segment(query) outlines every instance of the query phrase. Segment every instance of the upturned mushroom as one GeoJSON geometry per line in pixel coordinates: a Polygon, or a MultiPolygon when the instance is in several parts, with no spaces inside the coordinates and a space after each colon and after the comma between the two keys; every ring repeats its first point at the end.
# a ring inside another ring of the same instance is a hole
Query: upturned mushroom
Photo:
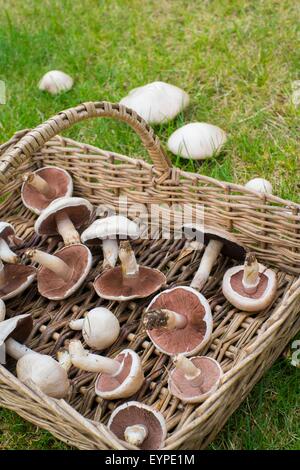
{"type": "Polygon", "coordinates": [[[78,197],[62,197],[52,201],[42,212],[36,221],[35,228],[36,233],[40,235],[55,235],[60,234],[62,237],[65,245],[75,244],[80,243],[80,236],[77,229],[88,223],[93,213],[93,207],[88,200],[78,197]]]}
{"type": "Polygon", "coordinates": [[[124,349],[113,359],[95,354],[92,354],[85,350],[79,340],[72,340],[69,345],[69,352],[71,359],[73,365],[82,370],[99,373],[95,385],[95,393],[102,398],[111,400],[130,397],[139,390],[143,383],[144,377],[140,358],[132,349],[124,349]]]}
{"type": "Polygon", "coordinates": [[[71,197],[73,190],[73,185],[72,178],[66,170],[56,167],[47,166],[32,172],[25,173],[23,177],[23,184],[21,190],[21,197],[24,205],[33,212],[38,215],[54,200],[61,197],[71,197]]]}
{"type": "Polygon", "coordinates": [[[30,334],[33,324],[31,314],[24,314],[4,321],[0,323],[0,353],[1,363],[5,362],[5,355],[7,354],[17,360],[16,370],[18,379],[24,383],[33,382],[42,392],[51,397],[56,398],[65,398],[69,391],[70,385],[67,373],[71,365],[69,354],[65,351],[58,354],[59,362],[49,356],[34,352],[23,344],[30,334]]]}
{"type": "Polygon", "coordinates": [[[4,264],[0,258],[0,298],[3,300],[7,300],[16,296],[20,294],[26,290],[32,283],[35,279],[37,270],[33,266],[29,266],[21,264],[4,264]]]}
{"type": "Polygon", "coordinates": [[[118,320],[112,312],[106,308],[102,307],[98,307],[89,311],[85,317],[71,321],[69,325],[72,330],[78,331],[82,331],[83,337],[87,345],[93,349],[98,350],[102,350],[107,348],[115,342],[119,335],[120,329],[120,325],[118,320]]]}
{"type": "Polygon", "coordinates": [[[11,246],[15,246],[19,244],[23,241],[15,235],[15,231],[12,225],[6,222],[0,221],[0,260],[1,260],[7,263],[17,263],[19,257],[11,250],[11,246]]]}
{"type": "Polygon", "coordinates": [[[165,420],[163,416],[159,411],[152,407],[136,401],[130,401],[118,406],[112,413],[108,422],[108,427],[117,437],[117,438],[137,447],[142,450],[156,450],[162,448],[167,434],[167,430],[165,420]]]}
{"type": "Polygon", "coordinates": [[[67,298],[75,292],[82,284],[90,271],[92,264],[92,256],[89,249],[85,245],[79,244],[76,244],[64,247],[52,255],[37,249],[28,249],[25,253],[25,257],[40,265],[37,276],[38,289],[41,295],[51,300],[59,300],[67,298]]]}
{"type": "Polygon", "coordinates": [[[6,311],[6,307],[4,302],[0,297],[0,322],[2,322],[5,318],[6,311]]]}
{"type": "Polygon", "coordinates": [[[258,263],[253,253],[248,253],[246,257],[244,265],[236,266],[227,270],[224,276],[222,286],[222,290],[225,297],[232,305],[241,310],[247,312],[258,312],[265,309],[271,304],[275,297],[277,289],[277,281],[275,272],[258,263]]]}
{"type": "Polygon", "coordinates": [[[121,215],[115,215],[100,219],[95,220],[81,235],[81,241],[89,246],[97,245],[102,242],[103,254],[103,269],[111,268],[115,267],[118,257],[119,248],[118,245],[118,239],[123,240],[128,238],[135,239],[139,237],[139,228],[137,224],[126,217],[121,215]]]}
{"type": "Polygon", "coordinates": [[[116,267],[105,271],[96,278],[94,282],[94,287],[97,294],[101,297],[105,299],[123,301],[138,298],[144,298],[149,296],[161,288],[166,282],[166,278],[163,273],[156,269],[138,265],[136,258],[129,241],[121,241],[119,247],[119,256],[121,263],[121,267],[116,267]]]}
{"type": "Polygon", "coordinates": [[[188,359],[181,354],[174,359],[175,368],[170,373],[168,382],[168,386],[170,393],[186,403],[199,403],[205,401],[210,395],[216,391],[220,384],[223,374],[221,366],[215,359],[205,356],[199,356],[188,359]]]}
{"type": "Polygon", "coordinates": [[[220,253],[233,259],[238,260],[243,260],[246,252],[245,249],[232,234],[223,230],[211,227],[202,227],[192,224],[187,224],[183,226],[186,235],[193,238],[194,236],[203,238],[203,242],[206,246],[204,253],[197,271],[191,283],[191,287],[192,287],[201,291],[208,280],[213,267],[220,253]]]}
{"type": "Polygon", "coordinates": [[[189,356],[198,353],[208,342],[211,336],[213,325],[211,310],[208,302],[203,295],[191,287],[179,286],[165,291],[156,295],[149,305],[144,316],[143,322],[149,337],[157,349],[163,353],[172,356],[180,353],[189,356]]]}

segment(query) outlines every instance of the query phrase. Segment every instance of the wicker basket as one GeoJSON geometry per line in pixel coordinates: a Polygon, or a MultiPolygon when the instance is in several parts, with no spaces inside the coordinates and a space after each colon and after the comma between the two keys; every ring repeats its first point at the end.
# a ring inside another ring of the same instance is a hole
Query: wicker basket
{"type": "MultiPolygon", "coordinates": [[[[75,194],[87,198],[94,204],[109,203],[117,207],[120,195],[126,195],[129,202],[150,203],[167,203],[172,213],[172,203],[203,204],[205,208],[205,222],[216,223],[235,234],[239,240],[256,253],[259,259],[277,271],[279,286],[276,298],[272,306],[258,315],[250,316],[236,310],[223,298],[220,287],[223,274],[232,261],[221,257],[203,293],[210,301],[214,318],[214,329],[212,339],[204,352],[220,361],[225,374],[220,388],[201,405],[186,405],[170,395],[166,387],[171,360],[157,351],[149,341],[140,323],[141,314],[149,300],[120,303],[103,301],[95,294],[91,282],[99,272],[101,253],[94,253],[94,266],[85,285],[69,299],[59,302],[49,301],[39,296],[35,286],[30,289],[20,298],[7,302],[8,316],[32,311],[34,319],[34,330],[27,344],[37,351],[54,355],[67,339],[81,336],[67,327],[70,319],[79,317],[85,311],[101,304],[112,308],[122,325],[120,339],[106,353],[111,356],[126,346],[136,350],[141,355],[146,378],[143,388],[133,398],[154,406],[163,413],[167,422],[168,434],[164,449],[183,448],[187,449],[204,448],[211,442],[230,416],[300,328],[300,206],[269,195],[259,195],[243,187],[173,168],[150,127],[135,112],[117,104],[99,102],[84,104],[60,113],[35,129],[19,132],[8,142],[0,147],[0,218],[9,221],[16,227],[18,235],[26,239],[26,247],[34,244],[52,252],[61,246],[61,240],[53,238],[49,241],[34,236],[33,227],[35,216],[22,205],[20,196],[21,174],[44,165],[57,165],[69,171],[73,177],[75,194]],[[91,117],[111,117],[129,124],[137,133],[148,151],[154,165],[61,137],[56,135],[73,124],[91,117]]],[[[15,411],[24,418],[49,431],[64,442],[81,449],[126,449],[126,444],[116,439],[105,427],[111,412],[121,402],[110,402],[97,398],[94,393],[95,374],[71,370],[72,390],[68,400],[55,400],[46,396],[31,384],[23,385],[15,376],[15,364],[12,360],[5,367],[0,367],[0,405],[15,411]]],[[[161,239],[136,242],[135,251],[140,262],[163,270],[167,276],[169,286],[188,284],[198,266],[202,254],[197,251],[181,258],[184,240],[161,239]]]]}

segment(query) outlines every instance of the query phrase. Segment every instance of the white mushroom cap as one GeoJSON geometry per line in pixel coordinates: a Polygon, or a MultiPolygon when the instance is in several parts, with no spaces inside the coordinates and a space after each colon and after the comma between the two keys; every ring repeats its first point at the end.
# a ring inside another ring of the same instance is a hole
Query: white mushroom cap
{"type": "Polygon", "coordinates": [[[10,249],[10,245],[18,245],[23,240],[15,235],[14,227],[10,224],[4,221],[0,221],[0,259],[8,263],[16,263],[18,259],[17,255],[10,249]]]}
{"type": "Polygon", "coordinates": [[[61,71],[57,70],[53,70],[46,73],[39,82],[38,87],[41,91],[46,91],[53,95],[59,94],[59,93],[68,91],[72,88],[73,84],[73,78],[65,73],[61,71]]]}
{"type": "Polygon", "coordinates": [[[88,221],[92,215],[93,211],[93,206],[88,200],[78,197],[61,197],[51,202],[47,208],[46,207],[35,222],[35,231],[40,235],[55,235],[58,233],[57,226],[55,219],[56,214],[62,212],[66,212],[75,227],[78,228],[88,221]]]}
{"type": "Polygon", "coordinates": [[[112,413],[108,422],[108,428],[120,439],[136,445],[141,449],[146,450],[153,450],[162,448],[167,435],[167,430],[165,420],[162,414],[153,407],[144,404],[136,401],[130,401],[118,406],[112,413]],[[139,439],[138,434],[141,427],[145,429],[142,442],[138,443],[139,439]],[[130,442],[133,437],[134,442],[130,442]]]}
{"type": "Polygon", "coordinates": [[[95,241],[95,239],[103,240],[103,239],[120,237],[121,239],[129,237],[134,239],[139,237],[139,228],[137,224],[126,217],[119,215],[114,215],[102,219],[98,219],[93,222],[81,235],[81,240],[83,243],[87,243],[95,241]]]}
{"type": "Polygon", "coordinates": [[[115,342],[119,335],[120,329],[119,321],[111,311],[103,307],[98,307],[89,311],[84,319],[74,320],[70,322],[70,329],[82,329],[83,337],[87,345],[96,350],[102,350],[107,348],[115,342]]]}
{"type": "Polygon", "coordinates": [[[257,312],[266,308],[273,300],[276,294],[277,288],[277,284],[276,273],[270,269],[268,269],[260,263],[258,266],[260,275],[264,275],[267,280],[266,286],[263,292],[258,296],[256,295],[252,296],[242,292],[237,292],[232,282],[233,277],[244,270],[244,265],[236,266],[227,270],[224,276],[222,286],[222,290],[225,297],[230,303],[240,310],[247,312],[257,312]]]}
{"type": "Polygon", "coordinates": [[[1,298],[0,301],[0,322],[1,322],[5,319],[6,309],[5,304],[1,298]]]}
{"type": "Polygon", "coordinates": [[[245,184],[245,188],[253,190],[262,193],[272,194],[272,187],[271,183],[267,180],[263,178],[255,178],[250,180],[245,184]]]}
{"type": "Polygon", "coordinates": [[[148,124],[159,124],[171,120],[185,108],[189,103],[189,95],[181,89],[173,85],[163,82],[157,81],[131,90],[127,96],[120,100],[120,104],[124,105],[132,109],[145,120],[148,124]]]}
{"type": "Polygon", "coordinates": [[[226,133],[223,130],[216,126],[211,124],[200,122],[194,122],[183,126],[172,133],[168,140],[167,146],[172,153],[188,159],[200,160],[208,158],[220,152],[227,139],[226,133]]]}

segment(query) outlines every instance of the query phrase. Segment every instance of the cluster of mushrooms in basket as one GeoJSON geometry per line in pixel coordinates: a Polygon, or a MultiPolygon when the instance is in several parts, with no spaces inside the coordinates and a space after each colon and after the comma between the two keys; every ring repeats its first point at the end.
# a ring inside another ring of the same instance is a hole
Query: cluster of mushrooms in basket
{"type": "MultiPolygon", "coordinates": [[[[201,292],[220,253],[244,264],[228,269],[224,276],[222,288],[224,296],[235,307],[245,312],[258,312],[266,308],[274,298],[277,286],[275,272],[258,263],[254,255],[245,250],[232,234],[210,227],[201,228],[191,224],[184,225],[185,234],[192,238],[198,230],[203,237],[203,242],[206,247],[199,266],[190,286],[177,286],[164,291],[166,279],[164,274],[157,269],[138,265],[131,241],[140,237],[139,226],[133,221],[120,215],[96,219],[89,227],[93,214],[93,207],[88,200],[78,197],[72,197],[73,188],[72,179],[66,171],[56,167],[45,167],[23,176],[22,197],[24,205],[38,216],[35,223],[35,230],[38,235],[51,236],[60,235],[65,245],[53,255],[35,248],[27,249],[21,262],[15,252],[23,241],[15,235],[14,227],[4,221],[0,222],[0,347],[3,353],[17,360],[16,371],[19,380],[25,383],[29,380],[49,396],[63,399],[68,393],[70,385],[67,373],[71,366],[98,374],[95,384],[95,393],[102,398],[112,400],[129,398],[142,387],[144,375],[139,355],[131,349],[124,349],[115,357],[107,357],[88,350],[103,351],[116,341],[120,332],[119,320],[111,311],[103,307],[94,308],[78,319],[70,321],[70,329],[81,331],[86,349],[80,340],[69,340],[67,349],[58,352],[57,361],[50,356],[31,351],[24,343],[32,330],[33,322],[30,314],[24,314],[5,320],[5,300],[21,294],[31,284],[36,281],[40,295],[50,300],[61,300],[70,296],[82,285],[92,267],[92,246],[101,245],[103,252],[103,266],[93,285],[98,297],[122,302],[138,298],[146,298],[156,293],[141,319],[151,341],[160,352],[172,357],[173,367],[169,375],[169,392],[184,403],[201,403],[219,387],[223,373],[220,365],[214,358],[198,355],[211,338],[213,327],[213,320],[209,303],[201,292]],[[81,227],[87,227],[80,235],[81,227]]],[[[109,429],[120,439],[141,449],[156,449],[162,447],[166,434],[166,427],[163,415],[154,408],[135,401],[127,401],[113,411],[108,424],[109,429]]]]}

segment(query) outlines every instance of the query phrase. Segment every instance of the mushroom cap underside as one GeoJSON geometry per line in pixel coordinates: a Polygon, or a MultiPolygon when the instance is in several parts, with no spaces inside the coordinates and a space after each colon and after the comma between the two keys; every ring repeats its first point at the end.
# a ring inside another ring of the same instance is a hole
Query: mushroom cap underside
{"type": "Polygon", "coordinates": [[[0,298],[4,300],[12,298],[22,293],[34,280],[36,276],[37,271],[35,267],[27,265],[19,264],[13,264],[7,263],[3,265],[5,277],[7,281],[0,289],[0,298]]]}

